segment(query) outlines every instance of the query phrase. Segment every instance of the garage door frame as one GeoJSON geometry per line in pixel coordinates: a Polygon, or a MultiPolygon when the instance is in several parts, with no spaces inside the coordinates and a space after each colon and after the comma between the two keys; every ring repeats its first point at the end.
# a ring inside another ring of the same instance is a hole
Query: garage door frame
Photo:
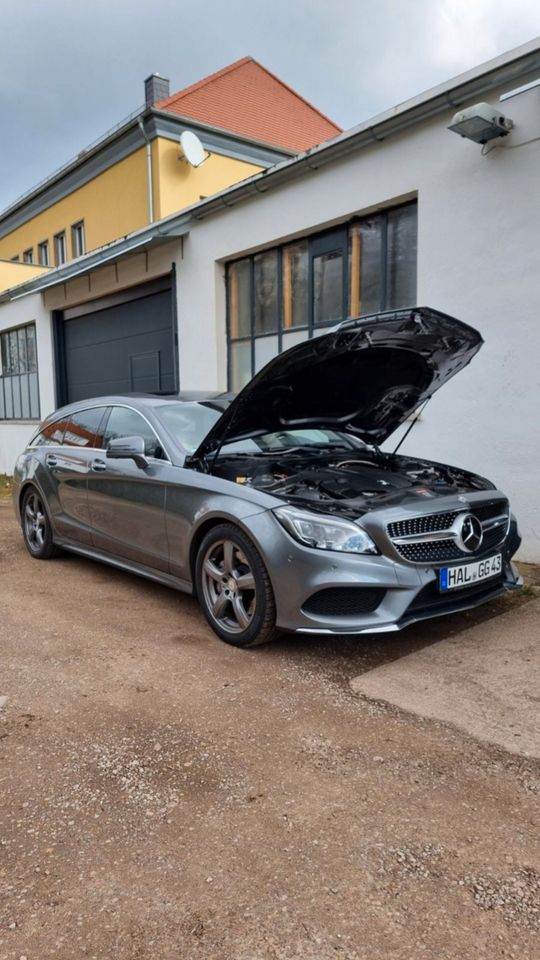
{"type": "Polygon", "coordinates": [[[157,279],[125,289],[97,299],[90,300],[64,310],[56,310],[52,312],[52,321],[54,348],[55,384],[56,407],[67,404],[68,390],[65,342],[65,322],[116,306],[126,304],[167,290],[171,290],[171,324],[174,349],[173,353],[175,393],[179,392],[178,345],[178,331],[175,266],[171,273],[157,279]]]}

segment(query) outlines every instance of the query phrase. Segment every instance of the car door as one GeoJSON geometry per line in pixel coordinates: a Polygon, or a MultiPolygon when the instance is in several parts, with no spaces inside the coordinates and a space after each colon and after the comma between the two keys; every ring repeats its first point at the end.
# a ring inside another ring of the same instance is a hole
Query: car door
{"type": "Polygon", "coordinates": [[[127,406],[115,405],[110,410],[103,435],[103,449],[96,451],[91,463],[88,478],[88,505],[93,546],[117,557],[135,562],[168,573],[168,550],[165,523],[165,473],[168,463],[162,445],[153,428],[141,413],[127,406]],[[148,466],[142,469],[131,460],[117,460],[106,458],[107,444],[114,438],[141,436],[145,443],[145,454],[148,459],[148,466]]]}
{"type": "Polygon", "coordinates": [[[90,545],[91,541],[87,493],[87,480],[91,463],[97,447],[101,446],[100,426],[104,419],[107,408],[103,405],[72,413],[42,430],[43,444],[47,448],[42,453],[45,474],[43,484],[57,534],[75,542],[90,545]]]}

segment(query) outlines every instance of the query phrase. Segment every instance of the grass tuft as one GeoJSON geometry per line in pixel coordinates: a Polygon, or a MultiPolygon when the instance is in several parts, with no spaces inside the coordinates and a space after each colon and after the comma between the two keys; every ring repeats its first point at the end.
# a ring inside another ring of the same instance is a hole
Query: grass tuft
{"type": "Polygon", "coordinates": [[[9,497],[11,494],[13,479],[11,476],[4,474],[0,474],[0,497],[9,497]]]}

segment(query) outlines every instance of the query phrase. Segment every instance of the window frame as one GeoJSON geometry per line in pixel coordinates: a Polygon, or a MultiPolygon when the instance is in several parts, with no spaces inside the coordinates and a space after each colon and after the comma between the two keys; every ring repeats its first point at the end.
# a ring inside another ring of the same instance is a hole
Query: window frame
{"type": "Polygon", "coordinates": [[[38,261],[39,265],[48,267],[50,266],[49,245],[49,240],[47,239],[43,241],[37,243],[38,261]],[[42,258],[42,251],[45,251],[45,259],[42,258]]]}
{"type": "Polygon", "coordinates": [[[38,351],[37,342],[37,324],[34,321],[0,330],[0,392],[1,396],[0,423],[27,422],[33,423],[40,420],[41,416],[38,351]],[[10,339],[12,334],[16,335],[18,370],[14,372],[5,372],[2,363],[2,339],[6,336],[10,339]],[[23,377],[28,377],[35,376],[35,407],[31,406],[33,402],[30,379],[27,383],[27,400],[29,416],[22,416],[23,404],[23,377]],[[28,357],[28,349],[29,339],[26,331],[33,328],[34,368],[29,370],[28,357]],[[25,348],[25,369],[21,371],[19,354],[20,334],[24,330],[25,348]],[[18,402],[21,412],[20,416],[13,415],[16,407],[14,389],[18,389],[18,402]],[[12,415],[5,416],[9,407],[6,390],[8,380],[12,415]]]}
{"type": "MultiPolygon", "coordinates": [[[[148,419],[143,412],[127,404],[112,402],[106,403],[107,411],[106,416],[100,425],[105,436],[109,420],[113,410],[117,408],[127,409],[139,415],[148,425],[154,434],[165,456],[158,458],[145,454],[148,459],[160,463],[166,463],[173,464],[166,447],[153,424],[148,419]]],[[[98,449],[103,449],[106,454],[107,446],[98,449]]],[[[95,406],[101,406],[104,404],[95,404],[95,406]]],[[[85,407],[85,410],[93,408],[85,407]]]]}
{"type": "Polygon", "coordinates": [[[23,251],[23,262],[29,264],[34,264],[33,254],[34,256],[33,246],[23,251]]]}
{"type": "Polygon", "coordinates": [[[75,444],[65,443],[65,439],[68,423],[74,418],[78,416],[94,410],[101,410],[102,412],[98,425],[93,435],[95,440],[100,433],[104,432],[108,419],[111,407],[110,403],[104,402],[82,407],[79,409],[70,411],[68,414],[64,414],[57,422],[65,421],[66,425],[61,442],[61,446],[65,446],[67,449],[96,451],[105,450],[105,447],[93,445],[84,446],[75,444]]]}
{"type": "Polygon", "coordinates": [[[54,245],[54,252],[55,266],[59,267],[68,262],[67,239],[65,230],[63,230],[54,235],[53,239],[54,245]],[[63,249],[64,259],[60,260],[59,257],[59,251],[60,241],[63,245],[63,249]]]}
{"type": "Polygon", "coordinates": [[[84,255],[86,252],[86,239],[84,218],[71,225],[71,241],[73,258],[77,258],[84,255]]]}
{"type": "MultiPolygon", "coordinates": [[[[324,230],[302,235],[264,249],[229,260],[225,264],[227,367],[227,388],[232,391],[233,359],[233,348],[238,344],[249,344],[251,376],[256,374],[255,357],[256,341],[278,335],[278,355],[283,349],[284,335],[305,331],[308,339],[329,329],[340,321],[336,320],[318,324],[314,323],[313,266],[315,258],[327,249],[340,247],[343,257],[342,278],[343,284],[342,291],[343,321],[357,318],[349,315],[351,303],[351,283],[349,261],[353,227],[379,217],[381,228],[379,275],[379,305],[376,312],[387,310],[389,269],[388,230],[389,217],[398,211],[413,207],[416,211],[416,226],[418,222],[418,199],[416,198],[375,210],[367,214],[355,216],[343,223],[324,230]],[[303,241],[307,241],[308,268],[307,273],[307,324],[284,328],[283,277],[284,250],[303,241]],[[255,256],[277,250],[278,289],[278,330],[273,332],[255,333],[255,256]],[[230,266],[246,260],[249,266],[249,297],[250,307],[249,332],[241,336],[232,337],[230,266]]],[[[418,257],[416,257],[416,282],[418,275],[418,257]]]]}

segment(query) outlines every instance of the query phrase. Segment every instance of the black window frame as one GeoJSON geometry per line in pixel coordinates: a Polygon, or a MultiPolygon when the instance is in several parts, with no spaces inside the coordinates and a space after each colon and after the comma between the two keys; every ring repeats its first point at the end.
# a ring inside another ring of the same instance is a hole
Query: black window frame
{"type": "MultiPolygon", "coordinates": [[[[389,264],[388,259],[388,222],[390,216],[401,210],[414,207],[416,211],[416,225],[418,213],[417,198],[377,210],[363,216],[355,216],[347,222],[328,229],[297,237],[286,242],[227,261],[225,268],[227,363],[227,379],[228,389],[234,389],[232,382],[233,365],[232,350],[236,344],[250,344],[251,377],[255,374],[255,357],[256,341],[277,336],[278,353],[282,352],[284,335],[305,331],[308,339],[341,321],[335,320],[320,325],[314,324],[313,263],[319,252],[340,248],[343,256],[342,273],[342,290],[343,320],[349,319],[350,301],[349,252],[352,229],[357,225],[368,222],[376,217],[380,218],[381,230],[379,285],[379,305],[377,310],[381,312],[387,309],[389,264]],[[283,250],[300,241],[308,241],[308,270],[307,281],[308,311],[307,324],[283,328],[283,250]],[[257,333],[255,329],[255,256],[277,250],[278,290],[278,331],[257,333]],[[230,282],[230,266],[246,260],[249,266],[250,300],[250,312],[249,333],[235,337],[231,337],[230,282]]],[[[415,281],[417,280],[417,261],[415,281]]]]}
{"type": "Polygon", "coordinates": [[[0,422],[34,422],[40,419],[39,369],[37,343],[37,331],[35,321],[0,330],[0,422]],[[21,356],[21,344],[24,340],[24,361],[21,356]],[[11,369],[11,362],[16,354],[15,369],[11,369]],[[33,358],[29,360],[30,353],[29,344],[33,352],[33,358]],[[30,377],[33,377],[34,390],[32,390],[30,377]],[[29,415],[22,415],[26,406],[29,415]],[[15,415],[15,409],[20,410],[20,415],[15,415]],[[9,361],[5,364],[5,358],[9,356],[9,361]],[[30,337],[28,330],[34,331],[30,337]]]}

